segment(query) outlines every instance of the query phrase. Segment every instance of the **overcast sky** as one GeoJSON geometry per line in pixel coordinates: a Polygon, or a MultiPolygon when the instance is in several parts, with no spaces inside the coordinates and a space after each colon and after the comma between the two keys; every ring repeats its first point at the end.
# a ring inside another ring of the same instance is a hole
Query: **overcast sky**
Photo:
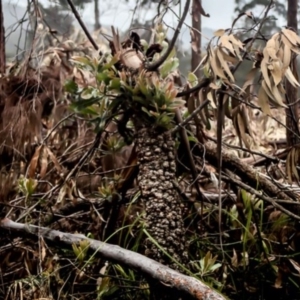
{"type": "MultiPolygon", "coordinates": [[[[152,19],[156,14],[155,5],[152,5],[153,9],[142,9],[136,6],[137,0],[128,0],[128,3],[123,0],[99,0],[100,12],[100,23],[105,26],[115,26],[121,31],[127,30],[130,26],[134,15],[139,18],[140,21],[152,19]]],[[[213,31],[221,28],[225,29],[231,27],[232,22],[237,13],[234,13],[234,0],[202,0],[202,5],[206,13],[210,14],[211,17],[202,17],[202,23],[203,33],[202,37],[203,45],[206,44],[211,37],[213,31]],[[206,28],[213,29],[207,32],[206,28]],[[205,34],[210,34],[207,39],[205,34]]],[[[26,10],[27,0],[3,0],[5,28],[11,33],[11,25],[21,19],[26,10]]],[[[92,3],[86,4],[84,9],[79,11],[80,15],[89,28],[93,28],[94,20],[94,4],[92,0],[92,3]]],[[[178,24],[178,19],[173,12],[169,12],[164,18],[164,21],[170,26],[174,28],[178,24]]],[[[188,27],[184,26],[180,34],[179,39],[188,45],[190,40],[190,35],[188,27]]],[[[9,44],[15,44],[20,32],[17,30],[11,34],[7,42],[9,44]]],[[[48,6],[52,1],[52,6],[59,0],[37,0],[42,4],[48,6]]],[[[261,14],[264,7],[259,6],[252,12],[257,16],[261,14]]],[[[191,23],[190,13],[185,21],[189,26],[191,23]]],[[[285,21],[280,19],[278,25],[283,27],[285,21]]],[[[174,10],[179,13],[178,5],[174,10]]],[[[185,0],[181,0],[183,9],[185,0]]],[[[79,26],[75,20],[75,25],[79,26]]]]}
{"type": "MultiPolygon", "coordinates": [[[[202,17],[202,26],[214,29],[225,27],[229,27],[231,22],[234,10],[234,0],[202,0],[203,6],[206,12],[212,16],[209,18],[202,17]],[[226,2],[226,5],[220,5],[220,2],[226,2]]],[[[102,8],[102,22],[108,25],[112,23],[121,27],[128,27],[130,24],[133,12],[136,5],[136,1],[129,1],[129,5],[123,4],[124,5],[117,4],[121,2],[117,0],[113,0],[109,1],[105,0],[102,1],[104,8],[102,8]]],[[[155,15],[157,11],[153,10],[154,11],[148,10],[146,13],[139,10],[137,10],[136,14],[140,14],[141,19],[145,18],[149,19],[155,15]]],[[[93,18],[91,14],[93,11],[93,4],[88,4],[84,12],[83,16],[88,19],[93,18]]],[[[167,17],[168,21],[176,24],[177,18],[170,12],[167,17]]]]}
{"type": "MultiPolygon", "coordinates": [[[[129,4],[124,4],[125,1],[115,0],[99,0],[101,9],[100,13],[101,15],[101,23],[105,25],[112,25],[127,29],[130,24],[134,9],[137,1],[133,0],[129,0],[129,4]]],[[[202,26],[214,29],[230,27],[234,11],[234,0],[202,0],[203,6],[206,12],[210,14],[211,18],[202,18],[202,26]]],[[[93,3],[91,3],[86,5],[84,11],[79,11],[85,21],[93,23],[94,19],[93,8],[93,3]]],[[[135,14],[140,14],[141,18],[150,18],[155,15],[155,10],[150,10],[142,12],[138,9],[135,14]]],[[[25,8],[28,2],[24,0],[5,0],[4,3],[16,4],[25,8]]],[[[176,22],[176,17],[170,13],[167,17],[168,22],[176,22]]],[[[51,2],[48,0],[39,0],[39,2],[46,5],[51,2]]],[[[55,4],[55,0],[50,1],[55,4]]]]}
{"type": "MultiPolygon", "coordinates": [[[[99,0],[100,12],[100,22],[104,25],[112,25],[117,26],[120,28],[128,28],[131,22],[134,10],[136,15],[139,15],[141,19],[149,19],[156,14],[155,10],[147,10],[142,11],[139,9],[135,10],[137,0],[130,0],[126,4],[124,0],[99,0]]],[[[234,14],[234,0],[202,0],[202,5],[205,11],[210,14],[210,18],[202,17],[202,27],[210,28],[213,29],[226,28],[230,27],[234,14]]],[[[85,9],[79,12],[86,22],[90,23],[94,23],[94,9],[93,0],[91,3],[85,5],[85,9]]],[[[4,0],[4,3],[16,4],[25,8],[27,4],[27,0],[4,0]]],[[[170,12],[167,16],[166,20],[172,27],[172,23],[176,24],[177,18],[170,12]]],[[[37,1],[45,5],[49,5],[49,3],[58,3],[58,0],[39,0],[37,1]]],[[[256,10],[252,12],[256,14],[261,13],[261,6],[256,10]]],[[[180,1],[184,5],[184,0],[180,1]]],[[[187,22],[191,21],[187,18],[187,22]]]]}

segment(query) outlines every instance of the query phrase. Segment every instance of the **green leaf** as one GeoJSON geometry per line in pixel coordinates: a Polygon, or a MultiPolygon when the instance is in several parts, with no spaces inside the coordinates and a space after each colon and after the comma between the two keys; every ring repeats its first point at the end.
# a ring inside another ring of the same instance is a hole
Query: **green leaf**
{"type": "Polygon", "coordinates": [[[206,122],[205,126],[206,124],[206,129],[209,130],[211,130],[211,124],[209,119],[208,118],[206,122]]]}
{"type": "Polygon", "coordinates": [[[37,188],[38,181],[34,179],[30,178],[28,179],[27,179],[25,183],[26,189],[28,196],[30,196],[34,193],[36,186],[37,188]]]}
{"type": "Polygon", "coordinates": [[[102,70],[106,70],[111,69],[113,65],[117,63],[119,59],[118,59],[116,55],[109,61],[109,62],[102,67],[102,70]]]}
{"type": "Polygon", "coordinates": [[[142,111],[144,111],[150,118],[152,116],[148,110],[144,107],[142,107],[142,111]]]}
{"type": "Polygon", "coordinates": [[[243,202],[245,206],[245,208],[251,208],[251,198],[250,194],[243,189],[241,189],[241,195],[243,202]]]}
{"type": "Polygon", "coordinates": [[[74,102],[70,105],[70,108],[77,112],[81,113],[85,109],[100,101],[102,99],[100,98],[95,98],[93,97],[87,100],[85,99],[74,102]]]}
{"type": "Polygon", "coordinates": [[[168,76],[169,74],[170,73],[175,70],[179,67],[179,62],[178,58],[175,57],[168,60],[164,63],[160,69],[161,76],[164,78],[168,76]]]}
{"type": "Polygon", "coordinates": [[[89,115],[98,115],[98,114],[94,107],[93,106],[89,106],[89,107],[84,108],[80,110],[81,115],[82,114],[89,115]]]}
{"type": "Polygon", "coordinates": [[[110,117],[108,114],[103,114],[103,115],[93,119],[92,122],[96,123],[95,133],[96,132],[101,132],[105,129],[107,121],[110,117]]]}
{"type": "Polygon", "coordinates": [[[187,79],[189,83],[190,83],[192,87],[196,86],[198,83],[198,79],[196,75],[194,73],[190,72],[188,75],[188,78],[187,79]]]}
{"type": "Polygon", "coordinates": [[[65,85],[64,87],[66,92],[68,92],[72,94],[76,94],[78,91],[78,87],[77,83],[72,80],[68,80],[65,85]]]}
{"type": "Polygon", "coordinates": [[[147,87],[146,81],[144,79],[140,79],[138,83],[138,86],[139,90],[142,94],[146,96],[146,97],[151,95],[151,91],[150,87],[147,87]]]}
{"type": "Polygon", "coordinates": [[[76,62],[74,63],[78,63],[84,66],[87,66],[94,70],[95,68],[93,64],[90,60],[89,58],[81,56],[73,56],[71,59],[71,61],[76,62]]]}
{"type": "Polygon", "coordinates": [[[203,69],[203,73],[205,78],[209,78],[210,77],[210,73],[208,65],[207,67],[206,65],[203,69]]]}
{"type": "Polygon", "coordinates": [[[80,96],[81,98],[87,100],[92,98],[93,96],[93,89],[91,88],[87,88],[85,89],[84,89],[80,96]]]}
{"type": "Polygon", "coordinates": [[[144,47],[144,48],[145,53],[149,47],[149,46],[148,42],[144,39],[141,39],[140,41],[143,47],[144,47]]]}
{"type": "Polygon", "coordinates": [[[119,91],[121,87],[120,80],[119,78],[114,78],[110,81],[109,86],[109,90],[115,90],[119,91]]]}
{"type": "Polygon", "coordinates": [[[137,96],[133,96],[132,98],[134,102],[135,101],[138,102],[144,105],[147,105],[147,99],[144,97],[137,96]]]}
{"type": "Polygon", "coordinates": [[[217,269],[221,267],[222,265],[223,264],[217,263],[215,264],[214,265],[210,267],[210,271],[213,272],[217,269]]]}
{"type": "Polygon", "coordinates": [[[157,125],[167,129],[169,129],[173,126],[171,117],[166,114],[162,114],[158,116],[156,122],[157,125]]]}
{"type": "Polygon", "coordinates": [[[133,88],[128,84],[124,81],[122,79],[120,82],[121,84],[121,88],[122,86],[125,90],[126,91],[130,93],[132,95],[136,94],[135,93],[134,88],[133,88]]]}
{"type": "Polygon", "coordinates": [[[185,105],[186,101],[181,99],[176,99],[172,101],[167,107],[168,110],[173,110],[177,108],[183,107],[185,105]]]}
{"type": "Polygon", "coordinates": [[[174,57],[175,59],[176,57],[176,53],[175,46],[170,53],[167,59],[170,59],[174,57]]]}
{"type": "Polygon", "coordinates": [[[196,137],[192,136],[188,136],[188,140],[192,142],[198,143],[198,139],[196,137]]]}
{"type": "Polygon", "coordinates": [[[105,110],[110,111],[115,110],[121,103],[125,101],[125,99],[121,97],[115,97],[117,98],[113,98],[113,100],[108,103],[107,108],[105,108],[105,110]]]}
{"type": "Polygon", "coordinates": [[[155,105],[158,109],[158,107],[160,108],[165,105],[166,105],[166,101],[165,96],[164,94],[156,93],[158,94],[153,97],[155,101],[153,102],[157,105],[155,105]]]}
{"type": "Polygon", "coordinates": [[[98,82],[99,83],[104,82],[106,85],[109,84],[110,80],[111,80],[110,78],[106,72],[101,72],[103,73],[98,73],[96,74],[96,78],[98,82]]]}

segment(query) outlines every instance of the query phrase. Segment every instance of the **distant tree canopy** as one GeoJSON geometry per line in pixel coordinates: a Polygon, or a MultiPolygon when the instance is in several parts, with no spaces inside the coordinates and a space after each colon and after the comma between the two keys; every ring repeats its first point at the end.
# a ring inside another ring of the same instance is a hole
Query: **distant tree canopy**
{"type": "MultiPolygon", "coordinates": [[[[73,2],[75,6],[82,8],[83,8],[85,4],[90,3],[93,1],[91,0],[72,0],[72,2],[73,2]]],[[[67,0],[59,0],[59,2],[63,8],[68,8],[68,4],[67,0]]]]}
{"type": "Polygon", "coordinates": [[[53,5],[46,7],[42,6],[43,11],[45,20],[52,30],[54,30],[60,33],[61,34],[69,34],[71,31],[73,20],[73,18],[70,13],[63,11],[57,9],[57,6],[51,6],[53,5]]]}
{"type": "MultiPolygon", "coordinates": [[[[260,5],[263,6],[267,6],[270,2],[270,0],[235,0],[235,12],[240,13],[250,11],[252,11],[260,5]]],[[[279,30],[279,28],[277,24],[277,20],[275,16],[269,16],[264,25],[262,29],[262,34],[265,34],[270,35],[275,32],[279,30]]],[[[286,5],[286,1],[276,1],[273,10],[278,16],[281,16],[285,18],[287,13],[286,5]]],[[[255,13],[255,17],[256,17],[255,21],[258,25],[263,17],[263,12],[261,15],[257,17],[255,13]]],[[[248,18],[245,20],[246,25],[253,25],[253,21],[248,18]]]]}

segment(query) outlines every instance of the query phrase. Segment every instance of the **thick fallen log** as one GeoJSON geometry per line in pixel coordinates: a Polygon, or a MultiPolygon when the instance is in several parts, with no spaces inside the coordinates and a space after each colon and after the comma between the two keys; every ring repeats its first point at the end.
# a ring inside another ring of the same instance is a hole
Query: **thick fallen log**
{"type": "Polygon", "coordinates": [[[77,244],[83,240],[89,241],[89,248],[97,252],[106,259],[120,263],[139,271],[148,276],[180,291],[187,293],[196,299],[203,300],[213,299],[214,300],[224,300],[226,298],[202,282],[195,278],[184,275],[138,253],[124,249],[116,245],[109,244],[85,237],[84,235],[67,233],[43,227],[15,222],[5,217],[0,223],[0,227],[5,229],[27,233],[37,236],[41,236],[46,239],[57,242],[62,242],[68,245],[77,244]]]}
{"type": "MultiPolygon", "coordinates": [[[[253,167],[248,164],[244,163],[238,158],[232,154],[227,151],[226,152],[223,148],[222,153],[222,164],[223,168],[230,170],[234,173],[239,176],[244,183],[249,184],[253,188],[262,190],[270,196],[276,198],[290,201],[294,199],[295,200],[299,197],[291,191],[285,191],[281,189],[268,179],[260,175],[253,167]]],[[[205,155],[205,159],[214,166],[217,167],[217,150],[216,146],[211,143],[206,143],[205,146],[199,145],[199,156],[202,157],[205,155]]]]}

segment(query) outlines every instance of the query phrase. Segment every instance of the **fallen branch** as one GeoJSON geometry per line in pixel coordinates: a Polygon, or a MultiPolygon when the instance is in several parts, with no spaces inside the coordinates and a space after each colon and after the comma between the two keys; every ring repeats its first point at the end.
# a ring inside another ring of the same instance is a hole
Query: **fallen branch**
{"type": "MultiPolygon", "coordinates": [[[[223,167],[231,171],[240,177],[243,182],[248,183],[252,187],[256,189],[261,189],[267,194],[272,197],[279,199],[286,200],[296,200],[297,197],[289,192],[285,192],[279,189],[276,185],[266,178],[262,176],[257,172],[249,165],[244,163],[239,159],[226,151],[222,150],[222,159],[223,167]]],[[[205,155],[205,159],[215,166],[217,166],[217,151],[216,147],[212,146],[211,143],[206,143],[204,146],[199,144],[199,157],[205,155]]]]}
{"type": "Polygon", "coordinates": [[[195,278],[184,275],[161,264],[138,253],[124,249],[118,246],[105,243],[85,237],[84,235],[78,234],[65,233],[60,231],[48,229],[48,228],[25,224],[15,222],[7,218],[6,218],[1,221],[0,226],[2,228],[32,234],[36,236],[41,236],[46,239],[56,242],[60,241],[68,245],[76,244],[83,240],[89,241],[89,248],[100,253],[99,254],[109,260],[115,261],[142,272],[156,280],[160,281],[169,286],[175,288],[180,291],[187,293],[196,299],[203,300],[209,299],[220,300],[227,299],[202,282],[195,278]]]}

